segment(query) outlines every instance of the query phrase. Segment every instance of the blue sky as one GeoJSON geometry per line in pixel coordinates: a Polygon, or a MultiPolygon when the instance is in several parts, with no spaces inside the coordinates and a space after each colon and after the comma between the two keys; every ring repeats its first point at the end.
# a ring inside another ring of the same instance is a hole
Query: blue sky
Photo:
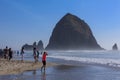
{"type": "Polygon", "coordinates": [[[99,44],[104,48],[110,50],[113,44],[116,43],[120,46],[120,0],[0,0],[0,48],[4,48],[7,44],[10,48],[11,47],[14,49],[20,49],[22,45],[26,43],[31,44],[33,44],[34,41],[37,41],[42,40],[45,46],[47,45],[53,29],[58,21],[67,13],[69,12],[69,13],[73,14],[86,21],[90,27],[98,43],[99,44]]]}

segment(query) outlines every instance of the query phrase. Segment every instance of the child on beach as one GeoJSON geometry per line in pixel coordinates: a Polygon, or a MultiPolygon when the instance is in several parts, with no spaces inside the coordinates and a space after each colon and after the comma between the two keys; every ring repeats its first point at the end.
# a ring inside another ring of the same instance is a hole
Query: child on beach
{"type": "Polygon", "coordinates": [[[44,52],[42,56],[42,60],[43,66],[41,68],[41,72],[44,67],[44,71],[45,70],[46,66],[46,56],[48,55],[47,52],[44,52]]]}

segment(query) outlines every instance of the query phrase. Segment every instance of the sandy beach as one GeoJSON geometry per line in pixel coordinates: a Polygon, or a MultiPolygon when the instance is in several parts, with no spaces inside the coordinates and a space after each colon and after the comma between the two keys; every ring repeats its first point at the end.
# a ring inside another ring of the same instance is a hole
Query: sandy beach
{"type": "Polygon", "coordinates": [[[8,61],[1,59],[0,62],[0,80],[120,80],[120,70],[119,66],[109,66],[107,63],[108,63],[111,61],[113,62],[109,64],[117,64],[119,65],[119,59],[120,55],[117,51],[116,53],[114,52],[104,51],[106,52],[49,52],[49,54],[46,61],[47,61],[47,66],[45,71],[43,70],[42,72],[40,69],[42,65],[41,60],[41,55],[40,55],[38,63],[34,63],[34,59],[32,55],[32,53],[27,54],[27,52],[24,56],[24,62],[21,62],[21,56],[19,56],[15,55],[13,59],[14,60],[8,61]],[[93,59],[96,62],[98,63],[93,63],[93,59]],[[103,60],[103,59],[107,61],[101,61],[103,60]],[[104,63],[106,62],[106,64],[101,64],[104,63]]]}
{"type": "MultiPolygon", "coordinates": [[[[13,60],[9,61],[2,59],[0,61],[0,75],[6,75],[11,74],[15,74],[30,70],[33,70],[41,68],[42,64],[41,62],[34,63],[33,61],[26,61],[22,62],[19,60],[13,60]]],[[[49,66],[53,66],[58,64],[52,63],[47,63],[47,67],[49,66]]]]}
{"type": "Polygon", "coordinates": [[[47,67],[46,71],[42,71],[41,73],[40,69],[33,70],[27,71],[22,72],[17,74],[12,74],[0,76],[0,80],[120,80],[119,74],[120,76],[120,70],[116,68],[101,66],[95,65],[83,64],[79,65],[81,66],[71,65],[62,65],[52,66],[54,65],[47,67]]]}

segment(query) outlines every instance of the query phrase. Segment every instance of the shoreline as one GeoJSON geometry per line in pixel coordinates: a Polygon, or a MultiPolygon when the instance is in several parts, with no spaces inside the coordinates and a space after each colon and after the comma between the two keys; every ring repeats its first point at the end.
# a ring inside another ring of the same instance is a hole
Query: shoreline
{"type": "MultiPolygon", "coordinates": [[[[57,80],[61,79],[70,80],[80,80],[78,79],[85,80],[107,80],[105,79],[110,80],[110,79],[114,80],[116,78],[114,77],[119,77],[120,73],[120,70],[118,69],[116,69],[108,67],[96,65],[85,64],[77,65],[79,66],[74,65],[66,64],[68,65],[62,64],[55,64],[54,66],[54,63],[50,63],[50,65],[48,61],[47,70],[48,71],[43,71],[42,73],[39,69],[39,68],[36,70],[33,69],[28,71],[23,71],[22,76],[20,72],[20,74],[14,74],[16,75],[12,74],[3,76],[0,75],[0,80],[9,80],[7,79],[12,80],[30,80],[28,79],[33,80],[57,80]],[[117,71],[117,75],[116,73],[117,71]]],[[[30,62],[34,63],[31,61],[27,61],[24,63],[32,63],[30,62]]],[[[119,78],[115,80],[120,80],[120,78],[119,78]]],[[[16,62],[18,61],[14,61],[12,62],[16,62]]],[[[40,63],[41,65],[41,62],[40,63]]]]}
{"type": "MultiPolygon", "coordinates": [[[[20,60],[13,60],[9,61],[4,59],[0,59],[0,75],[4,75],[15,74],[21,73],[25,71],[33,70],[41,68],[42,64],[42,62],[38,62],[36,63],[33,61],[23,61],[23,62],[20,60]]],[[[57,64],[56,63],[48,62],[47,63],[46,67],[52,66],[56,66],[57,64]]]]}

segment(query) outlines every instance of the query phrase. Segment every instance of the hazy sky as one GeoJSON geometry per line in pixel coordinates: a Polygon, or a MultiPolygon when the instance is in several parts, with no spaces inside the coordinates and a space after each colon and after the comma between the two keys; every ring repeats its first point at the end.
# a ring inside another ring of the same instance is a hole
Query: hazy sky
{"type": "Polygon", "coordinates": [[[115,42],[116,43],[117,43],[120,48],[120,4],[120,0],[0,0],[0,48],[4,48],[7,44],[10,48],[11,47],[14,49],[20,49],[21,46],[26,43],[31,44],[33,44],[34,41],[37,41],[42,40],[46,47],[46,45],[47,45],[53,29],[58,21],[68,12],[77,16],[85,21],[90,27],[98,43],[99,44],[104,48],[110,50],[115,42]]]}

